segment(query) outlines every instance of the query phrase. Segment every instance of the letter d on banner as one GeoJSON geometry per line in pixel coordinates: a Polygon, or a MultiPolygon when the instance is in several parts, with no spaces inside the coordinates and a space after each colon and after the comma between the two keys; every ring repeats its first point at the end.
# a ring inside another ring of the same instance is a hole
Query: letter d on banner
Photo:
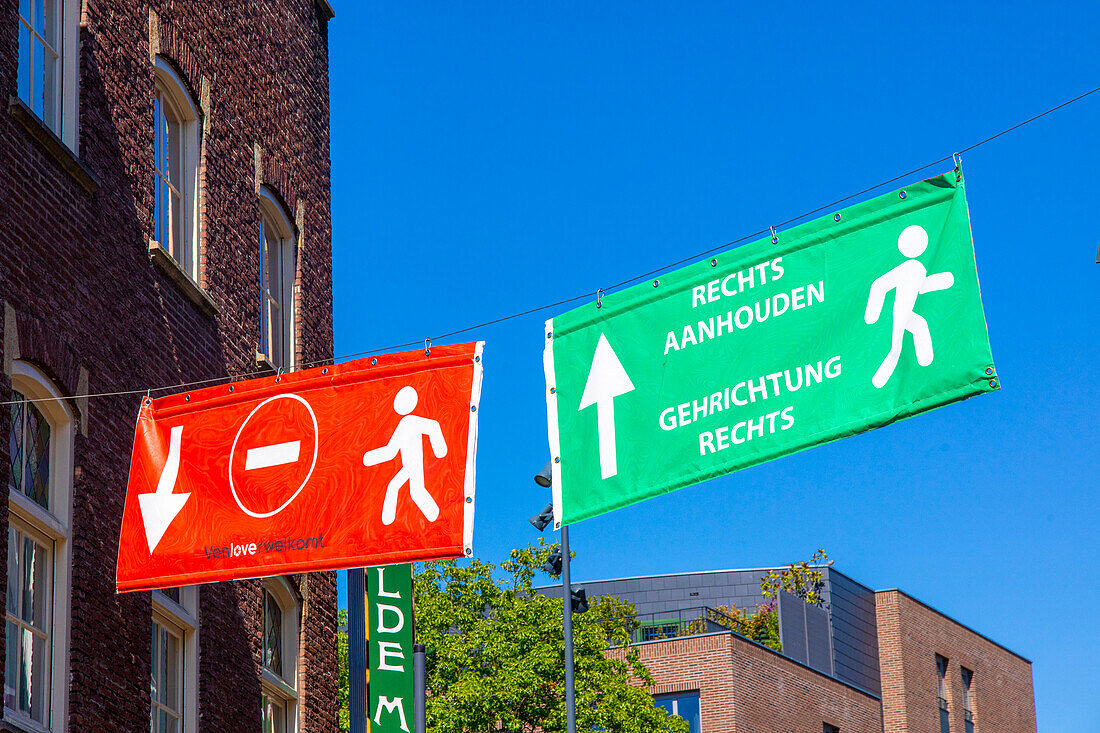
{"type": "Polygon", "coordinates": [[[367,600],[369,675],[369,715],[372,733],[396,731],[410,733],[413,720],[414,681],[413,670],[413,602],[412,565],[402,564],[367,568],[367,600]]]}

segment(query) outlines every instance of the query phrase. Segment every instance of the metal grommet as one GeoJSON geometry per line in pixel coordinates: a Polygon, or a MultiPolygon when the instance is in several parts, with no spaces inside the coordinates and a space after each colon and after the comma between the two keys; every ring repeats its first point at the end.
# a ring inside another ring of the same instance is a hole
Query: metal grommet
{"type": "Polygon", "coordinates": [[[185,397],[185,401],[188,401],[188,403],[191,399],[191,395],[189,394],[188,393],[185,397]]]}
{"type": "Polygon", "coordinates": [[[232,385],[231,384],[228,388],[228,392],[231,393],[234,391],[234,386],[232,385]]]}
{"type": "Polygon", "coordinates": [[[552,332],[547,332],[546,336],[548,339],[552,338],[552,332]]]}
{"type": "Polygon", "coordinates": [[[474,360],[476,361],[474,362],[480,362],[481,357],[479,356],[481,355],[476,355],[474,360]]]}
{"type": "Polygon", "coordinates": [[[555,457],[554,460],[555,463],[560,463],[560,457],[555,457]]]}
{"type": "Polygon", "coordinates": [[[997,382],[994,378],[989,381],[989,386],[994,388],[997,386],[997,382]]]}
{"type": "Polygon", "coordinates": [[[281,376],[277,376],[275,379],[276,384],[281,382],[281,376]]]}
{"type": "Polygon", "coordinates": [[[988,375],[992,375],[993,373],[993,368],[988,366],[985,370],[985,374],[988,375]]]}
{"type": "Polygon", "coordinates": [[[835,213],[833,217],[835,222],[839,222],[840,221],[842,217],[841,213],[837,212],[839,213],[835,213]]]}
{"type": "Polygon", "coordinates": [[[475,405],[471,405],[471,412],[476,412],[477,410],[477,406],[475,405]]]}
{"type": "Polygon", "coordinates": [[[376,359],[378,358],[372,358],[371,360],[371,364],[372,366],[377,365],[378,360],[376,359]]]}
{"type": "Polygon", "coordinates": [[[467,502],[465,503],[472,503],[473,501],[473,497],[466,497],[465,501],[467,502]]]}
{"type": "Polygon", "coordinates": [[[655,288],[659,286],[659,280],[657,279],[656,278],[653,282],[653,287],[655,288]]]}
{"type": "Polygon", "coordinates": [[[327,375],[329,370],[328,367],[324,367],[322,370],[322,374],[325,375],[327,375]]]}
{"type": "Polygon", "coordinates": [[[899,192],[899,198],[903,200],[907,198],[907,192],[903,190],[899,192]]]}
{"type": "Polygon", "coordinates": [[[550,391],[551,394],[556,394],[556,389],[555,387],[551,387],[549,391],[550,391]]]}
{"type": "Polygon", "coordinates": [[[466,548],[465,550],[465,554],[469,557],[472,553],[472,549],[470,548],[466,548]]]}
{"type": "Polygon", "coordinates": [[[718,263],[716,258],[712,258],[710,262],[710,265],[713,267],[717,266],[718,263]]]}

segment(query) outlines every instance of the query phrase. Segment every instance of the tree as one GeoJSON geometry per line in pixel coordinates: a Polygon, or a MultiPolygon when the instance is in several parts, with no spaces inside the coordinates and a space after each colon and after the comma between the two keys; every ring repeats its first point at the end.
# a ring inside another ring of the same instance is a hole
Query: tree
{"type": "MultiPolygon", "coordinates": [[[[460,565],[454,561],[427,562],[415,579],[415,602],[417,641],[426,645],[427,701],[427,728],[434,733],[481,733],[489,731],[543,731],[554,733],[566,730],[562,602],[534,592],[532,582],[553,548],[541,540],[537,546],[514,550],[500,568],[510,577],[499,583],[493,577],[495,565],[475,560],[460,565]]],[[[687,733],[687,723],[655,706],[645,687],[630,684],[631,676],[647,686],[653,679],[628,641],[636,624],[633,605],[613,597],[600,597],[587,613],[574,615],[574,646],[577,729],[626,733],[687,733]],[[603,653],[612,645],[625,648],[625,653],[608,657],[603,653]]]]}
{"type": "MultiPolygon", "coordinates": [[[[821,592],[824,587],[823,573],[806,562],[793,563],[780,571],[770,570],[761,580],[761,592],[766,599],[775,599],[780,590],[790,593],[800,598],[809,605],[823,606],[821,592]]],[[[824,549],[820,549],[810,558],[815,565],[832,565],[824,549]]]]}
{"type": "Polygon", "coordinates": [[[341,733],[346,733],[350,732],[349,685],[348,638],[347,630],[348,618],[348,610],[338,610],[337,648],[338,652],[338,684],[339,688],[338,697],[339,708],[338,715],[338,728],[341,733]]]}

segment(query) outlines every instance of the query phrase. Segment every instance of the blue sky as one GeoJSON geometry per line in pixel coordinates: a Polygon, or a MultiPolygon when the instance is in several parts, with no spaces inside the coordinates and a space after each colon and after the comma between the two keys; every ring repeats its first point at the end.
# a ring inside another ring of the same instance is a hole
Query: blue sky
{"type": "MultiPolygon", "coordinates": [[[[769,226],[941,157],[1098,85],[1095,51],[1096,6],[1034,9],[1014,4],[824,5],[795,10],[736,3],[355,3],[337,1],[330,29],[334,286],[336,354],[376,351],[589,292],[769,226]]],[[[1001,391],[580,523],[571,530],[576,579],[784,564],[825,548],[841,571],[874,588],[898,587],[1033,660],[1039,730],[1092,731],[1100,727],[1100,632],[1096,572],[1100,382],[1091,371],[1100,358],[1097,172],[1100,93],[968,153],[964,161],[979,275],[1001,391]]],[[[486,341],[479,444],[475,553],[494,562],[537,537],[526,520],[550,498],[530,480],[548,457],[541,357],[543,321],[564,308],[515,319],[459,338],[486,341]]]]}

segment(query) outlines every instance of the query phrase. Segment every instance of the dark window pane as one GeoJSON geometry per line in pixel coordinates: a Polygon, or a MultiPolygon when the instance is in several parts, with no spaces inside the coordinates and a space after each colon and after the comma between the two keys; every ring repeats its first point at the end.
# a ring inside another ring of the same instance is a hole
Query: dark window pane
{"type": "Polygon", "coordinates": [[[281,650],[282,638],[282,611],[273,596],[265,590],[264,594],[263,611],[264,615],[263,624],[264,631],[263,644],[263,662],[265,667],[277,675],[282,676],[281,650]]]}
{"type": "Polygon", "coordinates": [[[33,403],[25,402],[24,407],[24,429],[23,480],[22,491],[42,507],[48,508],[49,500],[49,487],[50,427],[42,414],[33,403]]]}

